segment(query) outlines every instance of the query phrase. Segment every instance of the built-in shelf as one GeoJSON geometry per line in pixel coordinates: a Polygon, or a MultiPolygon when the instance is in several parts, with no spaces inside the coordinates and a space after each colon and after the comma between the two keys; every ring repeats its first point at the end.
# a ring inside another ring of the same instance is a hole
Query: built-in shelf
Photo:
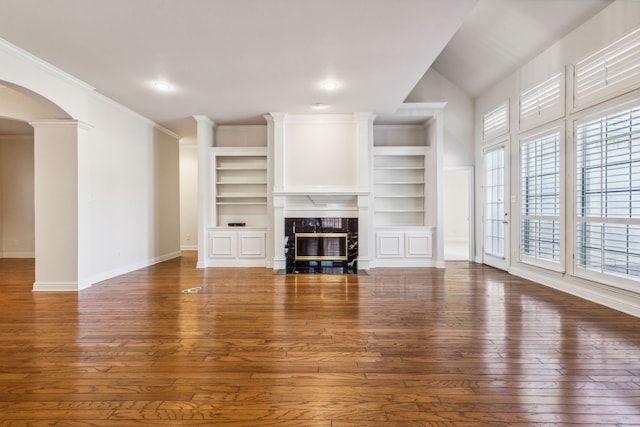
{"type": "Polygon", "coordinates": [[[377,227],[392,226],[425,226],[425,195],[426,147],[375,147],[374,152],[374,210],[374,221],[377,227]]]}
{"type": "Polygon", "coordinates": [[[266,147],[217,147],[212,149],[213,158],[215,206],[214,214],[216,219],[214,223],[218,227],[226,227],[230,223],[243,223],[248,226],[263,227],[267,226],[267,204],[268,196],[267,183],[268,179],[267,166],[267,152],[266,147]]]}

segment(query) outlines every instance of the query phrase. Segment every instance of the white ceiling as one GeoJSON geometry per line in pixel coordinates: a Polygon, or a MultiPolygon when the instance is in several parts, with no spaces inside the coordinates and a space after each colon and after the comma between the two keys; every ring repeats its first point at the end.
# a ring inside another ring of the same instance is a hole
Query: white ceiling
{"type": "Polygon", "coordinates": [[[264,123],[263,114],[274,111],[313,113],[311,105],[320,101],[329,105],[326,114],[369,110],[382,115],[394,112],[430,66],[474,96],[524,63],[612,1],[608,0],[478,0],[432,0],[25,0],[0,0],[0,37],[16,45],[95,87],[97,91],[184,136],[194,133],[193,115],[206,115],[218,123],[264,123]],[[161,94],[151,88],[154,80],[168,80],[174,88],[161,94]],[[321,81],[334,78],[341,85],[333,93],[321,90],[321,81]]]}
{"type": "Polygon", "coordinates": [[[473,97],[478,96],[494,84],[513,72],[611,3],[614,0],[480,0],[467,17],[465,22],[433,64],[434,69],[473,97]]]}

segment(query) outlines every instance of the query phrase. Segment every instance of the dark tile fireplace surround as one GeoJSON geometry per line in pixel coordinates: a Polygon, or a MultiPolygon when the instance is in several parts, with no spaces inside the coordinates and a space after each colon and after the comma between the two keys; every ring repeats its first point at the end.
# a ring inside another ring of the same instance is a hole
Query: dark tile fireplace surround
{"type": "Polygon", "coordinates": [[[286,273],[346,274],[357,274],[358,242],[358,218],[285,218],[285,247],[286,273]],[[296,249],[296,241],[300,243],[296,249]]]}

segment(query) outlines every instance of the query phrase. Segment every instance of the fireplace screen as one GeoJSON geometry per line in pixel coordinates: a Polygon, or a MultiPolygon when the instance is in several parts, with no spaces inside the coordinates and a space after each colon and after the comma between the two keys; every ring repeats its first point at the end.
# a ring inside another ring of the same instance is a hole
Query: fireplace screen
{"type": "Polygon", "coordinates": [[[295,260],[310,261],[346,261],[348,257],[347,249],[348,245],[348,233],[295,233],[295,260]]]}

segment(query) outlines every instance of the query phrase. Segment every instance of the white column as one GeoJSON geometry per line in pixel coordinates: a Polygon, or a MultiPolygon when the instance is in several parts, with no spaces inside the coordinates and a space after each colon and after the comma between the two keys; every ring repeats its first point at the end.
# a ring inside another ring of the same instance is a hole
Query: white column
{"type": "Polygon", "coordinates": [[[358,164],[358,194],[357,198],[358,218],[358,269],[368,270],[370,267],[371,255],[373,252],[373,244],[374,240],[373,236],[371,198],[371,192],[373,176],[373,123],[375,115],[369,112],[360,112],[355,114],[357,134],[358,164]]]}
{"type": "Polygon", "coordinates": [[[214,143],[214,134],[215,124],[212,120],[205,116],[193,116],[197,123],[198,169],[198,234],[197,239],[198,251],[197,268],[202,268],[206,267],[207,248],[207,229],[213,226],[212,222],[212,211],[211,207],[214,199],[212,192],[212,187],[210,179],[211,173],[211,148],[214,143]]]}
{"type": "Polygon", "coordinates": [[[74,120],[53,120],[30,123],[34,128],[34,183],[36,276],[33,291],[76,291],[89,286],[89,263],[91,252],[89,229],[90,199],[90,188],[88,138],[89,127],[74,120]]]}
{"type": "Polygon", "coordinates": [[[274,270],[285,269],[284,244],[284,214],[286,202],[286,197],[280,193],[284,193],[284,183],[285,177],[284,173],[285,157],[285,140],[286,136],[285,127],[285,121],[287,117],[287,113],[281,112],[272,112],[264,116],[266,117],[268,126],[268,142],[271,172],[270,177],[272,186],[271,193],[272,220],[270,228],[272,232],[271,236],[271,265],[274,270]]]}
{"type": "Polygon", "coordinates": [[[435,187],[436,193],[436,215],[435,242],[435,265],[439,268],[445,268],[444,253],[444,211],[443,178],[444,153],[443,110],[437,110],[434,112],[435,126],[435,136],[434,140],[435,150],[435,169],[436,183],[435,187]]]}

